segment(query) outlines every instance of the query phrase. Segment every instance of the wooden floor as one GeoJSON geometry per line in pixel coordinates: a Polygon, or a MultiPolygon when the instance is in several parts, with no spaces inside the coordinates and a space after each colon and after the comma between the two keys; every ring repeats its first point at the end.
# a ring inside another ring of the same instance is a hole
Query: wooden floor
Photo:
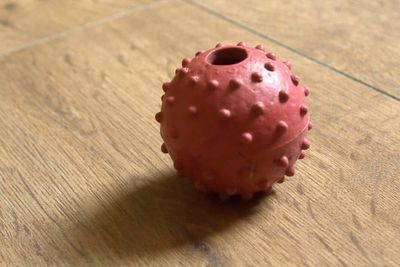
{"type": "Polygon", "coordinates": [[[206,1],[104,0],[70,1],[0,0],[0,266],[181,266],[400,266],[400,12],[400,1],[334,0],[206,1]],[[294,70],[312,89],[309,99],[314,128],[310,135],[312,147],[305,160],[299,163],[297,175],[275,188],[275,194],[248,203],[234,202],[222,203],[195,191],[190,183],[175,177],[169,157],[159,151],[161,140],[154,114],[160,109],[161,83],[170,79],[182,58],[191,56],[195,51],[212,47],[218,42],[235,43],[240,40],[252,45],[262,43],[281,58],[291,60],[294,70]]]}

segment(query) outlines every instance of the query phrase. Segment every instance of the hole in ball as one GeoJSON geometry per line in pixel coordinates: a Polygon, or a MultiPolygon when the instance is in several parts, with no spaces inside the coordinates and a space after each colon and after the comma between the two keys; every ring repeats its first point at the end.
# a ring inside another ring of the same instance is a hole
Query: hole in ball
{"type": "Polygon", "coordinates": [[[230,65],[239,63],[246,59],[248,55],[245,49],[233,47],[229,47],[213,51],[212,53],[208,55],[207,59],[206,59],[209,64],[216,65],[230,65]]]}

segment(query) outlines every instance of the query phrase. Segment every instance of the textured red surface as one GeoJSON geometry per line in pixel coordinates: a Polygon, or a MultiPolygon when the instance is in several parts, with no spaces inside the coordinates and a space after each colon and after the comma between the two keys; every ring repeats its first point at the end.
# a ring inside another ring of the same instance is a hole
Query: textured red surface
{"type": "Polygon", "coordinates": [[[222,200],[238,193],[244,199],[250,199],[256,191],[270,192],[274,183],[283,181],[285,175],[294,176],[294,164],[298,158],[304,158],[304,151],[310,147],[306,135],[311,127],[306,99],[310,89],[300,85],[300,78],[292,73],[290,63],[277,60],[275,54],[265,51],[261,44],[252,49],[241,42],[235,46],[225,46],[219,43],[215,48],[202,52],[198,52],[194,58],[182,60],[182,67],[176,70],[176,74],[171,82],[163,84],[165,94],[162,98],[162,107],[160,112],[156,114],[156,119],[161,125],[161,135],[164,141],[161,150],[165,153],[169,153],[174,163],[174,167],[181,175],[191,178],[199,190],[218,193],[222,200]]]}

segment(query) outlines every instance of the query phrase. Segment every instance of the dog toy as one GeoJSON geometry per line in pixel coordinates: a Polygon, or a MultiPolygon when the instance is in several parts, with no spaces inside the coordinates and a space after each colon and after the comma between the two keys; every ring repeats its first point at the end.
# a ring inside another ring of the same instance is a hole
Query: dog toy
{"type": "Polygon", "coordinates": [[[162,152],[169,153],[178,174],[192,179],[197,190],[217,193],[222,200],[238,194],[245,200],[251,199],[255,192],[271,192],[273,184],[283,182],[285,176],[292,176],[296,173],[294,166],[297,159],[303,159],[310,144],[306,137],[312,126],[309,117],[309,109],[306,103],[306,98],[309,94],[309,87],[300,85],[300,78],[292,73],[290,62],[278,60],[274,54],[266,51],[260,44],[253,48],[241,42],[236,45],[228,45],[218,44],[210,50],[197,52],[193,58],[182,59],[182,67],[176,69],[174,79],[162,85],[163,92],[161,111],[156,114],[155,118],[160,124],[160,133],[164,142],[161,146],[162,152]]]}

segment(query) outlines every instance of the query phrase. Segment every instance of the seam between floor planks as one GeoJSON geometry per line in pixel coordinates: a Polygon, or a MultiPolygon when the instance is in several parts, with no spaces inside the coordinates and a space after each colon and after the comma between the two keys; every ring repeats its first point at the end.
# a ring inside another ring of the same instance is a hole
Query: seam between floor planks
{"type": "Polygon", "coordinates": [[[334,67],[317,59],[310,56],[297,49],[287,45],[269,36],[259,32],[258,31],[237,21],[219,13],[207,7],[192,0],[181,0],[186,3],[193,6],[200,10],[231,24],[248,32],[271,42],[306,59],[315,63],[325,68],[349,79],[357,83],[362,85],[368,89],[375,91],[397,101],[400,101],[400,97],[398,97],[389,93],[383,89],[379,88],[353,76],[334,67]]]}
{"type": "MultiPolygon", "coordinates": [[[[383,89],[379,88],[351,75],[325,63],[306,54],[301,51],[291,47],[267,35],[261,33],[249,27],[234,20],[208,8],[191,0],[181,0],[185,3],[193,6],[209,14],[257,36],[269,41],[287,50],[297,54],[304,58],[317,64],[331,71],[347,78],[371,90],[373,90],[399,102],[400,98],[387,92],[383,89]]],[[[162,4],[169,2],[169,0],[155,0],[148,4],[144,4],[94,21],[60,32],[41,38],[36,39],[21,46],[4,50],[0,52],[0,58],[1,58],[10,54],[25,50],[60,39],[70,34],[80,32],[84,30],[94,28],[113,21],[127,17],[139,12],[158,7],[162,4]]]]}
{"type": "Polygon", "coordinates": [[[85,23],[76,27],[71,28],[67,30],[59,32],[40,38],[35,39],[23,45],[1,51],[0,52],[0,58],[4,57],[11,54],[29,49],[40,45],[49,43],[55,40],[60,39],[71,34],[81,32],[85,30],[95,28],[107,23],[131,16],[131,15],[154,8],[157,8],[166,3],[170,0],[153,0],[152,2],[145,4],[140,5],[114,14],[100,19],[85,23]]]}

